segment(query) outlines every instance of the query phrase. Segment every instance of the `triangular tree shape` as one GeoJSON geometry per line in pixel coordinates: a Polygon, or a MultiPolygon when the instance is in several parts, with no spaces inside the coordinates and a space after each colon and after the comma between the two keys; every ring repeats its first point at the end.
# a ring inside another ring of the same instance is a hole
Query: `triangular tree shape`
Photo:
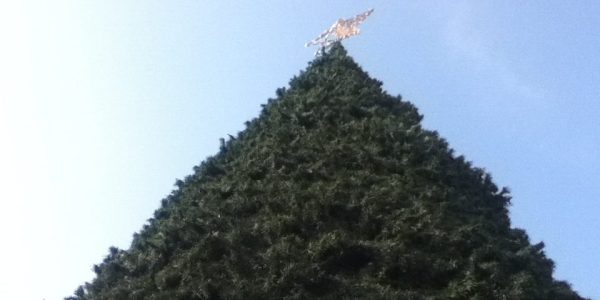
{"type": "Polygon", "coordinates": [[[95,267],[96,279],[77,289],[74,299],[485,299],[581,299],[566,283],[552,279],[553,262],[544,255],[542,243],[531,245],[524,230],[511,229],[507,209],[510,200],[507,190],[497,188],[488,174],[456,155],[436,132],[425,130],[420,125],[421,117],[413,105],[383,91],[380,82],[369,77],[347,54],[341,44],[336,44],[290,82],[289,88],[278,89],[276,99],[270,99],[259,117],[247,123],[247,128],[236,137],[222,143],[220,152],[194,168],[194,174],[176,183],[176,188],[140,232],[135,234],[131,247],[125,251],[112,248],[104,261],[95,267]]]}

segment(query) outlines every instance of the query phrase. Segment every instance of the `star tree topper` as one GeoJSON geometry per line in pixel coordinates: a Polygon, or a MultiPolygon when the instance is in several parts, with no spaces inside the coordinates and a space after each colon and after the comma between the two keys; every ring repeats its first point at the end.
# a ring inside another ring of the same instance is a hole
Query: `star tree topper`
{"type": "Polygon", "coordinates": [[[321,47],[317,54],[321,53],[325,49],[332,45],[334,43],[351,37],[360,34],[360,30],[358,27],[361,23],[365,21],[367,17],[371,15],[374,9],[369,10],[364,12],[355,16],[355,17],[348,19],[340,19],[334,23],[331,27],[316,38],[309,42],[304,45],[307,47],[317,45],[321,47]]]}

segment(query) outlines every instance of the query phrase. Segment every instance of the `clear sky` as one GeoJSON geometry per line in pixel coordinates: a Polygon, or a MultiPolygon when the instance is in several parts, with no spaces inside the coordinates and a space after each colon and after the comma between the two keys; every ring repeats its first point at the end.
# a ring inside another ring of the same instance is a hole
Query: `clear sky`
{"type": "Polygon", "coordinates": [[[600,154],[600,1],[326,1],[142,1],[39,1],[0,1],[0,197],[2,212],[0,219],[0,299],[59,299],[70,294],[78,285],[93,278],[92,265],[101,261],[110,245],[127,248],[132,237],[172,188],[176,179],[192,173],[192,167],[218,151],[219,138],[243,130],[244,122],[258,115],[261,105],[312,59],[314,50],[302,46],[341,17],[349,17],[372,7],[376,10],[363,26],[363,35],[344,42],[350,55],[392,94],[400,94],[419,108],[426,128],[438,130],[456,151],[490,172],[498,185],[511,187],[513,198],[511,216],[514,226],[526,229],[533,242],[545,241],[547,254],[556,262],[555,278],[567,280],[584,296],[600,299],[600,154]]]}

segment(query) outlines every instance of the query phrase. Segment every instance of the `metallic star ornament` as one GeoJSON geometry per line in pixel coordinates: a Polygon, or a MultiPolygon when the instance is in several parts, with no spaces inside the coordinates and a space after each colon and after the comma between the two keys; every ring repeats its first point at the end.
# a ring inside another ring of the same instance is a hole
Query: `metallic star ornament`
{"type": "Polygon", "coordinates": [[[355,16],[355,17],[348,19],[340,19],[334,23],[331,27],[316,38],[309,42],[304,45],[307,47],[315,45],[320,46],[320,50],[316,52],[316,56],[329,47],[334,43],[351,37],[360,34],[360,30],[358,27],[361,23],[365,21],[367,17],[373,13],[374,9],[369,10],[364,12],[355,16]]]}

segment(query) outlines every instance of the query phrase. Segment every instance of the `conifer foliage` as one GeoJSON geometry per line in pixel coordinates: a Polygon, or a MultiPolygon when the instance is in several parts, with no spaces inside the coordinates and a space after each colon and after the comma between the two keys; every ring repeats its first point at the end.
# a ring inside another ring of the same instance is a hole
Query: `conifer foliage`
{"type": "Polygon", "coordinates": [[[103,262],[93,267],[97,278],[79,287],[69,299],[458,299],[582,299],[564,282],[552,279],[553,262],[545,256],[542,243],[531,244],[524,230],[511,228],[507,210],[510,200],[508,191],[497,187],[488,174],[455,154],[436,132],[423,129],[420,124],[422,117],[413,105],[383,91],[380,82],[369,77],[348,55],[340,44],[336,44],[290,82],[289,88],[277,89],[276,97],[265,104],[259,117],[246,123],[247,128],[227,141],[223,140],[220,151],[194,168],[194,174],[176,182],[176,187],[140,232],[135,234],[129,250],[111,249],[103,262]]]}

